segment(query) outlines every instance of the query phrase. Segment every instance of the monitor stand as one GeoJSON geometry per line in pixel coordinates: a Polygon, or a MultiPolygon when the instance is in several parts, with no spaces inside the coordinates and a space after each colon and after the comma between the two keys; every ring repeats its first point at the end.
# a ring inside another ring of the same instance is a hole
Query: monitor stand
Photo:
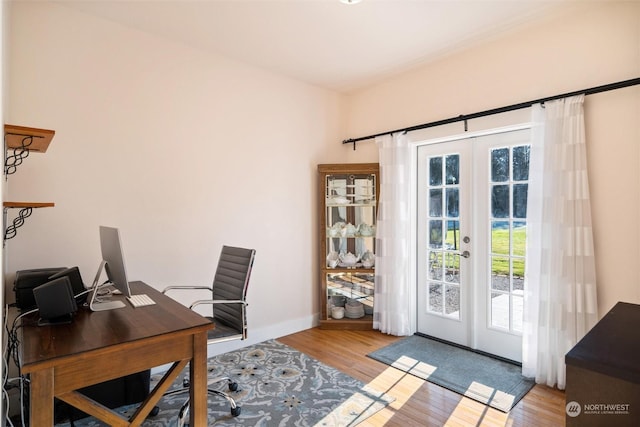
{"type": "Polygon", "coordinates": [[[92,301],[89,306],[90,310],[95,312],[100,311],[105,311],[120,308],[122,308],[126,306],[124,302],[120,301],[108,301],[98,302],[92,301]]]}
{"type": "Polygon", "coordinates": [[[89,307],[91,311],[103,311],[115,309],[122,308],[126,306],[123,301],[96,301],[96,297],[98,296],[98,291],[103,286],[99,282],[100,277],[106,263],[104,260],[100,264],[92,286],[91,295],[89,299],[89,307]]]}

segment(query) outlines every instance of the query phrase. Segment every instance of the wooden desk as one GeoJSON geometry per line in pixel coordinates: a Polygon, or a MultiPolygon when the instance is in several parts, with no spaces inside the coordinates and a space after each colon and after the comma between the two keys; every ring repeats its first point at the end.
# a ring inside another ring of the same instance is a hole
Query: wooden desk
{"type": "Polygon", "coordinates": [[[102,312],[92,312],[84,307],[77,312],[71,324],[41,327],[25,325],[22,329],[22,373],[30,375],[30,425],[41,427],[54,425],[54,396],[113,426],[139,426],[186,365],[190,365],[190,426],[207,426],[207,331],[213,327],[208,320],[142,282],[131,282],[132,294],[146,293],[155,301],[156,305],[134,308],[126,301],[126,307],[102,312]],[[162,365],[168,363],[174,363],[169,370],[132,417],[128,420],[76,391],[84,387],[162,365]]]}

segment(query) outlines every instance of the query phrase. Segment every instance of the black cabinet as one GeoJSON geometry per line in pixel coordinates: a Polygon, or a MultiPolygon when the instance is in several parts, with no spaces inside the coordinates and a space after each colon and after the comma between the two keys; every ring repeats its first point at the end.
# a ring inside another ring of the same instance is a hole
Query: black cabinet
{"type": "Polygon", "coordinates": [[[566,389],[566,426],[586,427],[599,426],[634,427],[640,425],[640,305],[619,302],[568,352],[565,358],[567,372],[566,389]]]}

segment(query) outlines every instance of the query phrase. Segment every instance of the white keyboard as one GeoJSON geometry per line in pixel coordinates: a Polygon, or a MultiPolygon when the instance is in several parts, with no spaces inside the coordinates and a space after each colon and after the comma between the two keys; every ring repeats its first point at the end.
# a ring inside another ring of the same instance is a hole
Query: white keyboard
{"type": "Polygon", "coordinates": [[[136,295],[131,295],[131,297],[126,297],[134,308],[151,305],[154,305],[155,303],[148,295],[144,294],[140,294],[136,295]]]}

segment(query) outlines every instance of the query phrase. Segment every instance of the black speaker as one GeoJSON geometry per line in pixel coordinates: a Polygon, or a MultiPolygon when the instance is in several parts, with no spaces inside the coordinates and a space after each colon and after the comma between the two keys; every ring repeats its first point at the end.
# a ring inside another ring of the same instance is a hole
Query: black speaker
{"type": "Polygon", "coordinates": [[[71,323],[72,316],[77,310],[77,306],[69,278],[65,276],[50,281],[33,289],[33,293],[39,311],[40,317],[39,325],[71,323]]]}
{"type": "Polygon", "coordinates": [[[62,277],[68,277],[70,281],[72,291],[78,305],[82,305],[86,301],[87,297],[87,293],[78,266],[62,270],[52,275],[48,279],[48,281],[62,277]]]}

